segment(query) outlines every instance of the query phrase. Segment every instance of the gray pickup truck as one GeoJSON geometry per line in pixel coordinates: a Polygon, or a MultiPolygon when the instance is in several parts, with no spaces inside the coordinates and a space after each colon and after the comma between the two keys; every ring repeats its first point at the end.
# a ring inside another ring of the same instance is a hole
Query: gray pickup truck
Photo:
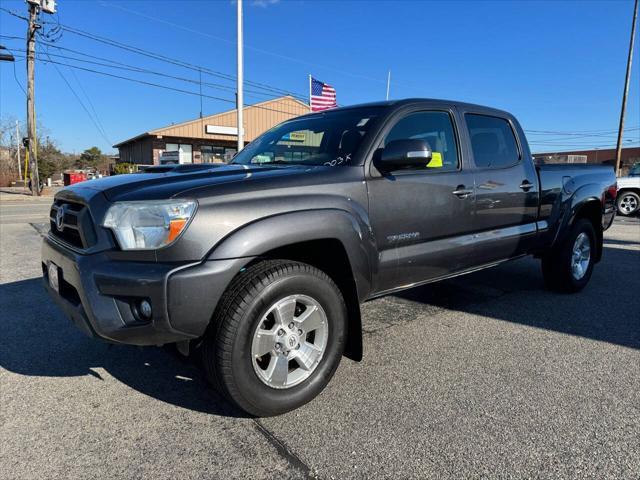
{"type": "Polygon", "coordinates": [[[57,193],[51,212],[51,228],[41,251],[45,287],[68,316],[87,334],[113,342],[137,345],[177,344],[180,351],[199,354],[208,379],[236,405],[255,416],[275,415],[299,407],[319,394],[331,379],[343,355],[356,360],[362,359],[361,303],[378,296],[486,268],[529,254],[541,258],[543,279],[552,290],[576,293],[586,285],[603,251],[603,232],[614,220],[617,182],[612,167],[563,165],[535,166],[521,127],[512,115],[496,109],[450,101],[412,99],[348,107],[299,117],[272,128],[241,151],[229,165],[198,164],[154,167],[144,172],[76,184],[57,193]]]}

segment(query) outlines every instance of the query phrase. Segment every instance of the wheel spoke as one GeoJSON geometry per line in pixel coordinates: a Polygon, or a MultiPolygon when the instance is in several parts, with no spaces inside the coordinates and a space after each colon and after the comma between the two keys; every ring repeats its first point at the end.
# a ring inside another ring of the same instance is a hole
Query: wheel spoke
{"type": "Polygon", "coordinates": [[[286,325],[292,321],[294,317],[296,304],[296,299],[289,299],[279,303],[273,310],[274,315],[277,323],[281,325],[286,325]]]}
{"type": "Polygon", "coordinates": [[[274,332],[265,330],[259,330],[256,335],[255,340],[252,345],[252,354],[256,357],[261,357],[268,353],[273,351],[276,341],[276,336],[274,332]]]}
{"type": "Polygon", "coordinates": [[[296,353],[295,357],[294,357],[301,368],[308,371],[312,369],[319,359],[321,355],[322,351],[319,347],[307,342],[304,342],[296,353]]]}
{"type": "Polygon", "coordinates": [[[315,330],[319,328],[323,325],[324,320],[324,316],[321,312],[318,307],[314,305],[307,308],[296,320],[301,328],[307,333],[315,330]]]}
{"type": "Polygon", "coordinates": [[[281,387],[285,386],[288,375],[288,367],[289,359],[283,355],[273,356],[267,370],[267,377],[270,382],[275,386],[281,387]]]}

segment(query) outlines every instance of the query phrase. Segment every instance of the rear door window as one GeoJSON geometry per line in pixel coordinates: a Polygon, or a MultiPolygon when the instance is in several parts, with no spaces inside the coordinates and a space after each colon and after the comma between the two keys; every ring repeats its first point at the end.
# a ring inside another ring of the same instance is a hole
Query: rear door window
{"type": "Polygon", "coordinates": [[[470,136],[472,149],[475,165],[479,168],[500,168],[510,166],[519,162],[520,158],[519,150],[512,127],[506,119],[492,116],[476,114],[466,114],[465,117],[470,136]]]}

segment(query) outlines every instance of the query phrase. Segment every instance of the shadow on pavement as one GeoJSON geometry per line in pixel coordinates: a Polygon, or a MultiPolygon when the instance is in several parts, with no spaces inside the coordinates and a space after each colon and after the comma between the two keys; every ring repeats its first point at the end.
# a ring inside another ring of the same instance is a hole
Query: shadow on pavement
{"type": "Polygon", "coordinates": [[[114,345],[84,336],[57,308],[50,300],[44,290],[40,277],[27,280],[0,285],[0,304],[2,308],[0,324],[0,367],[21,375],[46,376],[76,376],[89,375],[103,380],[96,368],[101,368],[123,383],[140,392],[162,401],[188,409],[224,416],[247,417],[244,413],[234,408],[207,385],[199,370],[192,362],[179,358],[163,348],[114,345]]]}
{"type": "MultiPolygon", "coordinates": [[[[101,380],[98,367],[135,390],[162,401],[189,409],[225,416],[246,416],[232,407],[207,385],[196,366],[160,348],[113,345],[83,336],[59,311],[49,299],[41,284],[40,277],[27,280],[0,285],[1,318],[0,323],[0,366],[14,373],[37,376],[72,376],[91,375],[101,380]]],[[[582,293],[574,295],[555,294],[544,290],[538,262],[532,259],[506,264],[500,267],[439,283],[414,288],[392,297],[398,301],[425,304],[579,336],[632,348],[640,349],[640,325],[638,321],[640,282],[637,272],[640,264],[640,251],[606,247],[603,262],[597,266],[590,284],[582,293]],[[504,302],[505,296],[512,294],[519,297],[504,302]],[[629,288],[620,289],[622,282],[629,288]]]]}
{"type": "MultiPolygon", "coordinates": [[[[622,240],[614,239],[605,239],[604,244],[605,242],[605,245],[609,244],[610,245],[622,245],[627,246],[636,245],[640,245],[640,234],[639,236],[639,240],[635,242],[622,240]]],[[[638,254],[638,252],[635,253],[638,254]]]]}
{"type": "MultiPolygon", "coordinates": [[[[545,289],[538,261],[531,258],[505,264],[499,267],[438,283],[429,284],[396,294],[395,298],[484,316],[497,319],[620,345],[640,350],[639,294],[640,290],[640,251],[605,246],[602,262],[596,265],[591,281],[582,292],[575,294],[556,294],[545,289]],[[502,301],[502,297],[512,294],[517,295],[517,300],[502,301]]],[[[631,245],[635,243],[606,239],[604,244],[631,245]]]]}

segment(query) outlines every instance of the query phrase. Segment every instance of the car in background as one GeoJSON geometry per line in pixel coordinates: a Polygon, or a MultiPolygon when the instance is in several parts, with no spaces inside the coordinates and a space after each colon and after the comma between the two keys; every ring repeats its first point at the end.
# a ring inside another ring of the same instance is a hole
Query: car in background
{"type": "Polygon", "coordinates": [[[624,177],[618,179],[617,209],[619,214],[625,216],[630,216],[636,214],[640,209],[640,162],[634,165],[631,169],[628,176],[624,177]]]}

